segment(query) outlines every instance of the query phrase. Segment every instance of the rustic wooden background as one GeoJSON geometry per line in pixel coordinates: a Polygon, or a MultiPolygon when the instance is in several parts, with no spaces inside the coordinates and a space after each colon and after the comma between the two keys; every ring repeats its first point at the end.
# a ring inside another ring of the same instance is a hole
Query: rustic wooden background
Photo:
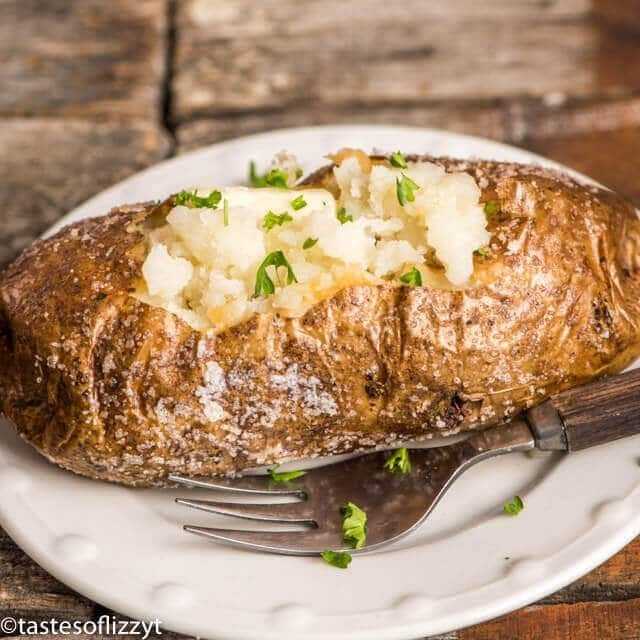
{"type": "MultiPolygon", "coordinates": [[[[241,134],[291,125],[366,122],[421,125],[472,133],[519,145],[564,162],[620,191],[640,205],[640,0],[402,0],[37,0],[0,0],[0,264],[4,264],[61,215],[107,186],[170,155],[241,134]]],[[[451,640],[571,640],[640,639],[640,538],[604,566],[542,602],[492,622],[444,636],[451,640]]],[[[0,615],[21,615],[28,618],[95,619],[105,610],[56,581],[24,555],[0,529],[0,615]]]]}

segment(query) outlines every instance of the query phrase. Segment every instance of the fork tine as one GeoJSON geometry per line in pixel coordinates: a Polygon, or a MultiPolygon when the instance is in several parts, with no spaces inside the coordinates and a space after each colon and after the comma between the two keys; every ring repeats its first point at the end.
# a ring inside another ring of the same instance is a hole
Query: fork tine
{"type": "Polygon", "coordinates": [[[344,546],[340,536],[324,533],[314,529],[303,531],[253,531],[213,528],[185,525],[184,530],[190,533],[240,548],[290,555],[316,555],[328,548],[339,550],[344,546]]]}
{"type": "Polygon", "coordinates": [[[268,476],[247,476],[233,479],[223,478],[217,478],[215,481],[190,478],[172,474],[167,478],[172,482],[191,487],[226,492],[238,493],[248,495],[264,495],[295,496],[304,497],[305,493],[304,488],[297,482],[293,482],[287,485],[278,485],[273,483],[268,476]]]}
{"type": "Polygon", "coordinates": [[[176,503],[207,512],[254,520],[284,523],[315,523],[309,512],[309,505],[305,502],[273,504],[250,504],[176,498],[176,503]]]}

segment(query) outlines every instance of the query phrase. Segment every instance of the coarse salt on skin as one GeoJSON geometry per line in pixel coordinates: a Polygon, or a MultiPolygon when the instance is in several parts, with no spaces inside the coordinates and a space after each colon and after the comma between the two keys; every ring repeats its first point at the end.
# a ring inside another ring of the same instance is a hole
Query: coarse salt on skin
{"type": "Polygon", "coordinates": [[[206,418],[212,422],[216,422],[228,418],[228,415],[219,402],[223,394],[227,389],[224,371],[217,362],[211,361],[206,364],[203,380],[204,385],[198,388],[195,393],[199,400],[206,418]]]}
{"type": "Polygon", "coordinates": [[[315,376],[306,377],[299,372],[298,364],[291,364],[283,374],[272,374],[270,378],[271,385],[278,390],[286,390],[294,400],[299,401],[307,413],[313,416],[326,415],[337,415],[338,408],[334,398],[327,392],[321,389],[322,385],[321,381],[315,376]]]}

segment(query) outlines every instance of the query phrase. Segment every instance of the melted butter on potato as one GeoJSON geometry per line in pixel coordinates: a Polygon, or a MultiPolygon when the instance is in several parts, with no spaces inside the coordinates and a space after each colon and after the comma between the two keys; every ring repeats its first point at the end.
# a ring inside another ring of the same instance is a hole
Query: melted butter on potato
{"type": "MultiPolygon", "coordinates": [[[[405,168],[363,163],[361,155],[347,152],[336,158],[341,162],[333,170],[339,190],[337,198],[325,189],[300,189],[231,187],[221,189],[217,207],[194,208],[193,203],[175,206],[166,218],[166,224],[149,232],[143,273],[146,289],[138,293],[141,299],[174,312],[195,328],[221,330],[260,312],[276,312],[288,317],[300,316],[315,304],[346,287],[358,284],[387,282],[402,285],[401,276],[417,268],[425,286],[464,287],[473,275],[473,252],[489,243],[485,214],[479,201],[481,192],[473,177],[465,173],[447,173],[441,168],[428,162],[410,163],[405,168]],[[398,180],[411,180],[413,197],[402,202],[398,190],[398,180]],[[267,257],[274,264],[259,269],[267,257]],[[434,267],[434,254],[439,267],[434,267]]],[[[212,189],[197,189],[198,196],[206,197],[212,189]]]]}

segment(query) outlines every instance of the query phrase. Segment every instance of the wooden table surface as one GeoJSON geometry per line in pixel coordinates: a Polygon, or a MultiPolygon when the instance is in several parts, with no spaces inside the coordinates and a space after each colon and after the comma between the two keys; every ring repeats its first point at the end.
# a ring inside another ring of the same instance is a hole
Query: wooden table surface
{"type": "MultiPolygon", "coordinates": [[[[168,156],[237,135],[286,126],[362,122],[429,126],[476,134],[522,146],[577,168],[640,203],[640,0],[432,0],[322,0],[0,0],[0,265],[5,263],[64,213],[111,184],[168,156]]],[[[539,603],[488,623],[442,636],[459,640],[564,639],[640,639],[640,538],[593,573],[539,603]]],[[[58,582],[35,564],[0,529],[0,615],[77,620],[95,619],[106,611],[58,582]]],[[[165,632],[163,638],[183,637],[165,632]]]]}

